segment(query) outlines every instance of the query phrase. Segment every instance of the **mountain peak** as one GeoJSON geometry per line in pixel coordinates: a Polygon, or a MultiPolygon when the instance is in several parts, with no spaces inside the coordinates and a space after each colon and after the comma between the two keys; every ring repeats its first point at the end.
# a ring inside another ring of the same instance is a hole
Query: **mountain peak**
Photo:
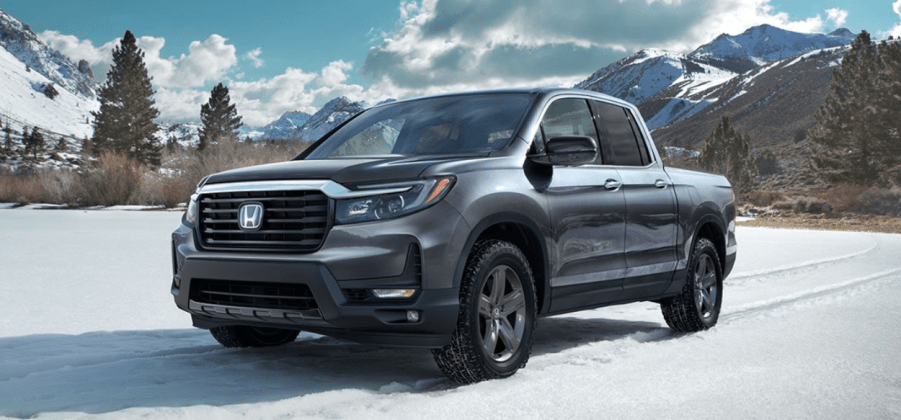
{"type": "Polygon", "coordinates": [[[688,55],[694,59],[711,60],[733,63],[735,69],[749,69],[764,64],[816,50],[850,44],[854,38],[854,34],[846,29],[841,29],[828,34],[808,34],[795,32],[765,24],[750,28],[742,33],[734,36],[725,34],[719,36],[711,42],[700,47],[688,55]]]}
{"type": "Polygon", "coordinates": [[[59,86],[77,95],[92,100],[95,96],[96,82],[77,66],[61,53],[51,48],[38,39],[37,35],[27,25],[0,9],[0,45],[29,68],[42,75],[59,86]]]}
{"type": "Polygon", "coordinates": [[[846,38],[852,38],[856,37],[856,34],[855,34],[846,28],[840,28],[828,34],[830,36],[846,38]]]}

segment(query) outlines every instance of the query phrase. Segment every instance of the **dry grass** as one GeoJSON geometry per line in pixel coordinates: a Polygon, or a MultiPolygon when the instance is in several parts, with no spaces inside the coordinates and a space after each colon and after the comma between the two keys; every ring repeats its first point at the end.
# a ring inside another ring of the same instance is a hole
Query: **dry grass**
{"type": "Polygon", "coordinates": [[[129,158],[122,154],[111,152],[103,152],[92,167],[85,170],[79,174],[79,204],[90,206],[109,206],[129,203],[131,198],[141,186],[143,179],[144,167],[136,161],[129,158]]]}
{"type": "Polygon", "coordinates": [[[0,168],[0,202],[11,202],[23,204],[38,203],[67,204],[74,207],[99,205],[106,206],[125,204],[148,205],[161,205],[171,208],[187,201],[201,178],[207,175],[233,169],[262,164],[287,161],[308,145],[290,142],[274,144],[268,143],[249,143],[234,141],[223,141],[200,152],[192,149],[164,152],[162,169],[156,170],[146,167],[121,155],[109,153],[103,154],[78,171],[43,169],[14,172],[0,168]]]}

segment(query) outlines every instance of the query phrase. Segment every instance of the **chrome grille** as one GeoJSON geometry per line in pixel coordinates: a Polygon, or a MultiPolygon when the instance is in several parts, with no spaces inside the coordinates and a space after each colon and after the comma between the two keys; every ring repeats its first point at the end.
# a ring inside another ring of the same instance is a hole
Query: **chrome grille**
{"type": "Polygon", "coordinates": [[[329,198],[319,190],[290,190],[285,191],[224,192],[201,194],[198,199],[200,212],[197,230],[201,246],[206,249],[220,250],[249,249],[256,250],[315,251],[321,246],[330,225],[329,198]],[[260,202],[264,208],[262,226],[257,230],[242,230],[239,226],[238,215],[239,207],[246,202],[260,202]]]}

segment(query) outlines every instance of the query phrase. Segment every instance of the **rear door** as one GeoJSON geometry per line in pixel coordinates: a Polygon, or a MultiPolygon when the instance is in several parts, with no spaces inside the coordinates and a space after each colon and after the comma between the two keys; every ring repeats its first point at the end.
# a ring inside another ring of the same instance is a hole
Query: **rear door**
{"type": "Polygon", "coordinates": [[[591,106],[601,140],[602,149],[604,153],[604,163],[616,167],[621,180],[625,201],[625,239],[624,246],[626,270],[622,294],[618,300],[633,300],[658,295],[664,291],[670,283],[676,263],[676,210],[675,195],[668,176],[653,160],[635,117],[629,109],[600,101],[591,101],[591,106]]]}

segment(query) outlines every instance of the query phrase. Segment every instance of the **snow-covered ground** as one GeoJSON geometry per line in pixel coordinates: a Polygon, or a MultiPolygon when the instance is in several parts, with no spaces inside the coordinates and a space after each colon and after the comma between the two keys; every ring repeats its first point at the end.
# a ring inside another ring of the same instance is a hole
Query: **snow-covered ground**
{"type": "Polygon", "coordinates": [[[739,260],[724,289],[723,313],[719,325],[704,333],[681,335],[666,329],[657,306],[647,302],[541,319],[530,363],[512,378],[458,387],[443,378],[427,350],[370,347],[305,333],[293,344],[273,349],[222,349],[207,332],[191,328],[189,316],[176,309],[169,293],[171,271],[169,235],[181,216],[175,212],[0,210],[0,417],[77,418],[292,418],[419,419],[520,418],[524,419],[733,418],[900,418],[901,410],[901,235],[738,228],[739,260]]]}

